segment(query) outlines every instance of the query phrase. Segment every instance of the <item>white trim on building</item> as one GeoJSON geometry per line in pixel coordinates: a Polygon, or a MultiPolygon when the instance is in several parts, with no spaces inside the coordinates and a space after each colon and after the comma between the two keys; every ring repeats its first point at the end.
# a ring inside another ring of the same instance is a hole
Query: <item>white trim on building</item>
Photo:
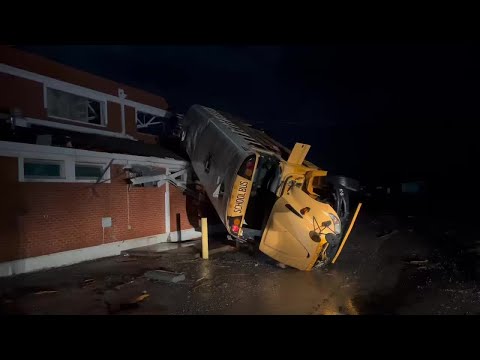
{"type": "MultiPolygon", "coordinates": [[[[46,269],[70,265],[86,261],[112,256],[120,255],[122,251],[145,246],[177,241],[177,236],[169,237],[168,233],[122,241],[113,242],[95,246],[34,257],[0,263],[0,277],[4,277],[46,269]]],[[[200,237],[201,233],[192,228],[181,231],[181,241],[196,239],[200,237]]]]}
{"type": "Polygon", "coordinates": [[[111,153],[61,147],[22,143],[14,142],[0,141],[0,156],[29,158],[38,159],[46,159],[59,160],[72,158],[76,161],[90,163],[107,163],[113,159],[113,164],[119,164],[124,166],[137,164],[139,165],[154,166],[167,168],[171,171],[178,171],[188,167],[188,162],[171,158],[163,158],[111,153]]]}
{"type": "Polygon", "coordinates": [[[125,111],[125,100],[127,96],[124,91],[123,89],[118,89],[118,95],[121,102],[120,107],[121,105],[121,118],[122,134],[125,134],[126,130],[125,111]]]}
{"type": "Polygon", "coordinates": [[[71,124],[62,123],[48,120],[43,120],[26,117],[24,118],[15,118],[16,125],[25,127],[31,125],[35,125],[48,127],[66,130],[84,133],[96,134],[110,137],[123,138],[132,140],[136,140],[135,138],[129,135],[117,133],[109,130],[105,130],[101,127],[97,128],[93,128],[87,127],[71,124]]]}

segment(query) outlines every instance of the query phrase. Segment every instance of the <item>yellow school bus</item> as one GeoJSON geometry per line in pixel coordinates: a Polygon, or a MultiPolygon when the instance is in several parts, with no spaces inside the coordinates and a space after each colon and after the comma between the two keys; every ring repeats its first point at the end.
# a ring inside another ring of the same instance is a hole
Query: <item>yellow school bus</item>
{"type": "Polygon", "coordinates": [[[212,204],[230,235],[242,242],[256,243],[261,251],[277,261],[300,270],[307,270],[336,261],[352,228],[359,210],[359,205],[353,215],[349,211],[348,194],[359,186],[355,181],[344,177],[328,177],[327,172],[304,160],[311,146],[299,143],[290,151],[262,132],[255,129],[231,115],[200,105],[193,105],[182,120],[182,139],[194,170],[212,204]]]}

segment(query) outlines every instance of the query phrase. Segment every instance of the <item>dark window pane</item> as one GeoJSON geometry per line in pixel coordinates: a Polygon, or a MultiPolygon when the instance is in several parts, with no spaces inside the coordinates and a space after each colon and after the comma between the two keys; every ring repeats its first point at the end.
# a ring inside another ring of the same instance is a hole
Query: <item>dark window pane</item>
{"type": "Polygon", "coordinates": [[[103,171],[102,166],[82,165],[76,165],[75,168],[76,179],[97,179],[101,176],[103,171]]]}
{"type": "Polygon", "coordinates": [[[24,162],[24,176],[30,178],[51,178],[49,177],[60,178],[61,174],[60,164],[38,163],[34,163],[24,162]]]}

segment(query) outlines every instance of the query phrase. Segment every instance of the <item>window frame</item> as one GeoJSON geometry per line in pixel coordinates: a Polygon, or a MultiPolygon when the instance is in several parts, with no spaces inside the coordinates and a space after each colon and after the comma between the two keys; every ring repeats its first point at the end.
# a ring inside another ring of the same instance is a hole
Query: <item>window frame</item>
{"type": "MultiPolygon", "coordinates": [[[[138,128],[138,118],[139,112],[148,115],[159,118],[160,119],[165,119],[167,113],[166,113],[162,115],[160,111],[155,111],[145,110],[144,108],[136,107],[135,108],[135,127],[137,132],[144,134],[150,134],[142,131],[143,130],[148,128],[148,126],[138,128]]],[[[161,124],[163,127],[163,131],[166,131],[166,127],[165,122],[164,122],[160,120],[159,122],[150,124],[150,125],[154,125],[161,124]]]]}
{"type": "MultiPolygon", "coordinates": [[[[86,178],[82,179],[78,179],[77,176],[76,171],[76,167],[77,165],[84,166],[100,167],[101,168],[101,172],[103,172],[105,168],[108,164],[103,163],[99,163],[85,162],[75,161],[74,166],[74,172],[75,182],[88,183],[94,183],[98,180],[96,179],[88,179],[86,178]]],[[[100,180],[101,181],[106,180],[105,177],[105,173],[100,180]]],[[[108,168],[107,173],[109,170],[108,168]]]]}
{"type": "MultiPolygon", "coordinates": [[[[75,168],[76,164],[83,165],[101,166],[103,171],[107,165],[108,166],[109,161],[93,158],[95,157],[80,157],[56,155],[50,155],[42,154],[41,156],[35,157],[18,157],[18,181],[27,183],[30,182],[40,182],[63,183],[96,183],[97,180],[91,179],[76,179],[75,168]],[[50,162],[61,163],[61,173],[64,175],[63,178],[35,178],[25,177],[24,165],[26,160],[30,160],[47,163],[50,162]]],[[[111,183],[111,166],[105,172],[100,180],[101,183],[111,183]]]]}
{"type": "Polygon", "coordinates": [[[62,180],[66,180],[65,167],[65,161],[63,160],[41,159],[33,158],[23,158],[23,176],[26,181],[43,181],[62,180]],[[49,176],[41,177],[32,177],[25,175],[25,167],[24,167],[26,163],[35,164],[40,164],[59,165],[60,169],[60,177],[47,177],[49,176]]]}
{"type": "Polygon", "coordinates": [[[48,120],[49,119],[67,121],[69,122],[91,126],[105,128],[108,124],[108,114],[107,110],[108,106],[108,101],[106,98],[102,98],[93,94],[86,93],[83,91],[78,91],[74,88],[70,89],[66,89],[62,87],[49,85],[44,84],[44,106],[48,120]],[[59,91],[72,95],[95,101],[100,103],[100,110],[101,124],[97,124],[88,122],[61,117],[62,116],[49,115],[48,104],[48,89],[59,91]]]}

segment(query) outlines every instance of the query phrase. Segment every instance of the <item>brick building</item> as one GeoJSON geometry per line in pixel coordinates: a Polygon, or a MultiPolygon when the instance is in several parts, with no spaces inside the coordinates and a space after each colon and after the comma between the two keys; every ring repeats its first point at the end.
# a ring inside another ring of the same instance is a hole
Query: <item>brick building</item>
{"type": "Polygon", "coordinates": [[[156,136],[142,132],[151,124],[158,124],[168,117],[166,101],[161,97],[109,80],[6,46],[0,46],[0,166],[1,170],[0,185],[0,276],[6,276],[108,256],[117,255],[123,250],[168,241],[186,240],[198,237],[198,233],[191,224],[187,210],[187,199],[179,189],[165,181],[133,186],[128,179],[135,176],[169,174],[180,184],[185,182],[187,162],[175,153],[161,147],[156,136]]]}

